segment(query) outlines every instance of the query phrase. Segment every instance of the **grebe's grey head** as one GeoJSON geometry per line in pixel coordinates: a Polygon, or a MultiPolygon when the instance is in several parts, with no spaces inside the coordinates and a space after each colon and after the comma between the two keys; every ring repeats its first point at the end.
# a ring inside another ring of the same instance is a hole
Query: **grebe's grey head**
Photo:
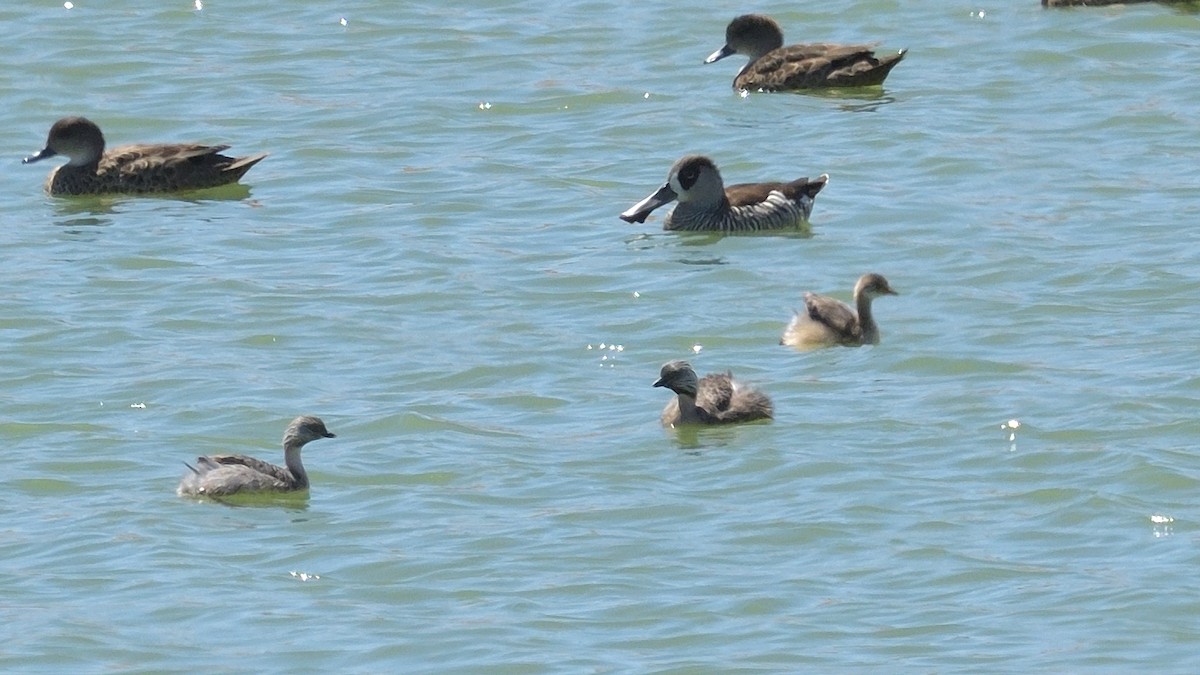
{"type": "Polygon", "coordinates": [[[333,438],[337,436],[328,430],[321,419],[315,416],[303,415],[294,419],[284,432],[283,441],[284,445],[303,445],[311,441],[323,438],[333,438]]]}
{"type": "Polygon", "coordinates": [[[660,378],[653,383],[653,387],[665,387],[678,394],[696,397],[699,381],[697,374],[688,362],[681,360],[674,360],[663,365],[660,371],[660,378]]]}
{"type": "Polygon", "coordinates": [[[872,299],[884,295],[898,295],[898,292],[891,288],[887,280],[882,275],[875,273],[869,273],[861,276],[855,287],[854,294],[855,298],[862,296],[872,299]]]}

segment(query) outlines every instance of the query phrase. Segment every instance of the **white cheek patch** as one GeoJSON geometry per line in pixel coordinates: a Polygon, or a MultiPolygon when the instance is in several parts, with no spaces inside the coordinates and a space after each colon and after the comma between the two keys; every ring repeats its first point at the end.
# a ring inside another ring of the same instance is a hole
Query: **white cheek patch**
{"type": "Polygon", "coordinates": [[[672,173],[669,178],[668,183],[673,191],[675,192],[679,201],[685,201],[684,196],[687,191],[682,186],[679,181],[679,177],[677,173],[672,173]]]}

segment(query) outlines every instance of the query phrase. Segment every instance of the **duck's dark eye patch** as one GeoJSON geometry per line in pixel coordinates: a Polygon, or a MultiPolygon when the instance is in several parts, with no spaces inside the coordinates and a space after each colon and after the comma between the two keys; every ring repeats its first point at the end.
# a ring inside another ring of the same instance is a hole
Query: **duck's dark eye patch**
{"type": "Polygon", "coordinates": [[[680,172],[679,179],[681,186],[685,189],[689,189],[694,185],[698,178],[699,174],[699,169],[694,167],[688,167],[680,172]]]}

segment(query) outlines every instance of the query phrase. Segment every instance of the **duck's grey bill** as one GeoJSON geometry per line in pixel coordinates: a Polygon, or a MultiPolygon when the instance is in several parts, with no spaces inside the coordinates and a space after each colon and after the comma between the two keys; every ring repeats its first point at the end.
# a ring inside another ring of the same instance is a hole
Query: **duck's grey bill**
{"type": "Polygon", "coordinates": [[[31,163],[56,155],[57,153],[49,148],[44,148],[33,155],[26,157],[22,160],[23,165],[31,163]]]}
{"type": "Polygon", "coordinates": [[[736,52],[727,44],[720,49],[714,52],[705,59],[706,64],[714,62],[734,54],[736,52]]]}
{"type": "Polygon", "coordinates": [[[644,223],[648,215],[655,209],[676,199],[677,195],[669,184],[665,184],[656,191],[618,216],[623,220],[630,223],[644,223]]]}

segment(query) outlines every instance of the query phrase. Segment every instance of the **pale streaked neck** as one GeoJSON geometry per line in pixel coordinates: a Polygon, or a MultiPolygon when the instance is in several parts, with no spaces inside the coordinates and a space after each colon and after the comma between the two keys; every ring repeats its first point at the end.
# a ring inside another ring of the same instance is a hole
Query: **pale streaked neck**
{"type": "Polygon", "coordinates": [[[286,466],[291,473],[295,481],[296,486],[300,488],[305,488],[309,486],[309,482],[307,474],[301,460],[301,449],[305,443],[292,439],[288,439],[284,444],[286,466]]]}

